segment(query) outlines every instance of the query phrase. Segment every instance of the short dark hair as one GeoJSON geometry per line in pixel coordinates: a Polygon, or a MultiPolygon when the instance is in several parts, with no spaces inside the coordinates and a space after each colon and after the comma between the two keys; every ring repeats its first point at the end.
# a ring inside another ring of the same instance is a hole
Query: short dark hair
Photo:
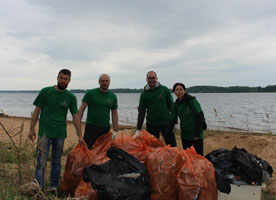
{"type": "Polygon", "coordinates": [[[63,69],[59,71],[58,75],[60,75],[60,73],[63,73],[65,75],[69,75],[70,79],[71,77],[71,71],[67,69],[63,69]]]}
{"type": "Polygon", "coordinates": [[[173,86],[173,92],[174,92],[177,86],[181,86],[184,90],[186,90],[185,85],[182,83],[175,83],[173,86]]]}

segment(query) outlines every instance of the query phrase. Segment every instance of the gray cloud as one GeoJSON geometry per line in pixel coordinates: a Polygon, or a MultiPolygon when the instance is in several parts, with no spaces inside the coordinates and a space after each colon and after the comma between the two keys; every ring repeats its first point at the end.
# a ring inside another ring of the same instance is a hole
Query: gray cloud
{"type": "Polygon", "coordinates": [[[178,1],[157,0],[147,1],[129,1],[125,0],[111,1],[96,1],[86,0],[80,1],[68,0],[50,1],[36,0],[14,0],[2,2],[0,10],[0,61],[1,71],[0,78],[6,81],[6,84],[1,84],[0,89],[39,89],[45,85],[55,83],[56,74],[60,68],[67,67],[73,71],[73,79],[69,87],[76,88],[89,88],[98,86],[97,80],[100,73],[109,73],[112,78],[112,87],[121,87],[142,88],[145,83],[145,73],[150,70],[158,71],[159,80],[170,87],[176,81],[183,81],[187,86],[200,85],[217,85],[226,86],[235,85],[264,86],[275,83],[274,79],[276,59],[274,55],[276,48],[276,29],[274,25],[276,18],[275,10],[276,4],[273,0],[233,1],[209,0],[194,1],[190,0],[178,1]]]}

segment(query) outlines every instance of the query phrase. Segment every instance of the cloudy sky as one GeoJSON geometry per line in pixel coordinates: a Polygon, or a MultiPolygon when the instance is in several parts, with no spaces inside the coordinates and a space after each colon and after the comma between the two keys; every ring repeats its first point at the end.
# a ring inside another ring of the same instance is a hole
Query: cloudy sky
{"type": "Polygon", "coordinates": [[[98,78],[101,73],[108,73],[111,77],[111,88],[141,88],[146,84],[145,75],[147,71],[152,70],[156,71],[160,82],[171,88],[175,82],[182,82],[188,87],[198,85],[233,86],[264,86],[276,84],[276,0],[270,0],[135,0],[78,0],[0,0],[1,4],[0,11],[0,90],[40,89],[43,87],[55,84],[58,71],[63,68],[69,68],[72,72],[72,79],[69,89],[86,89],[98,87],[98,78]]]}

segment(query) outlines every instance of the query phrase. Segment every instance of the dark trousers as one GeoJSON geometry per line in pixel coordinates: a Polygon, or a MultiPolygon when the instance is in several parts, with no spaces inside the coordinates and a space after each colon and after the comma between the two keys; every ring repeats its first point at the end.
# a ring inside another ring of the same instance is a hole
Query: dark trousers
{"type": "Polygon", "coordinates": [[[171,131],[169,131],[169,125],[158,126],[154,125],[147,124],[146,127],[147,131],[151,134],[154,135],[158,140],[160,136],[160,131],[165,141],[166,145],[171,145],[171,147],[176,147],[176,141],[174,133],[171,131]]]}
{"type": "Polygon", "coordinates": [[[197,153],[203,156],[203,139],[195,140],[186,140],[182,138],[182,141],[183,149],[191,148],[189,147],[194,146],[195,149],[197,153]]]}
{"type": "Polygon", "coordinates": [[[102,127],[97,126],[89,124],[86,124],[84,136],[83,138],[87,145],[90,150],[97,139],[99,137],[109,132],[110,130],[110,126],[102,127]]]}

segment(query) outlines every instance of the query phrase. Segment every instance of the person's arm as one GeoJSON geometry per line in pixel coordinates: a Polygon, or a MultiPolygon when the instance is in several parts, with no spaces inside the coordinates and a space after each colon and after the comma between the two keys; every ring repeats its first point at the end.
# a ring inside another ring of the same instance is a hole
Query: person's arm
{"type": "Polygon", "coordinates": [[[77,131],[77,133],[79,137],[79,141],[80,145],[82,143],[86,145],[86,144],[82,137],[81,126],[81,122],[79,116],[79,114],[77,113],[72,115],[73,119],[73,122],[75,127],[77,131]]]}
{"type": "Polygon", "coordinates": [[[168,89],[167,102],[167,106],[170,112],[171,112],[173,103],[173,97],[170,91],[168,89]]]}
{"type": "Polygon", "coordinates": [[[195,120],[195,135],[194,140],[196,140],[200,139],[200,135],[202,131],[202,123],[204,119],[204,116],[202,111],[200,105],[196,99],[195,98],[190,101],[190,105],[192,109],[195,114],[196,119],[195,120]]]}
{"type": "Polygon", "coordinates": [[[145,96],[144,92],[142,92],[139,99],[138,113],[137,122],[137,129],[136,127],[137,131],[136,132],[141,130],[142,128],[142,127],[146,113],[147,106],[146,103],[145,96]]]}
{"type": "Polygon", "coordinates": [[[113,131],[118,131],[118,113],[117,109],[114,109],[110,112],[112,112],[112,119],[113,131]]]}
{"type": "Polygon", "coordinates": [[[142,128],[142,127],[146,113],[146,109],[144,108],[140,108],[139,106],[138,111],[137,124],[137,128],[136,129],[140,131],[142,128]]]}
{"type": "Polygon", "coordinates": [[[195,128],[195,138],[194,138],[195,140],[200,139],[200,135],[202,131],[202,123],[204,119],[203,120],[204,115],[203,117],[203,112],[198,112],[200,113],[194,114],[196,115],[195,128]]]}
{"type": "Polygon", "coordinates": [[[29,135],[29,139],[33,141],[36,139],[35,125],[36,125],[41,109],[40,107],[36,106],[32,115],[32,119],[30,127],[29,135]]]}
{"type": "Polygon", "coordinates": [[[171,110],[169,124],[169,131],[173,131],[174,127],[177,122],[177,118],[178,118],[176,110],[177,109],[177,105],[175,104],[173,104],[171,110]]]}
{"type": "Polygon", "coordinates": [[[80,121],[82,120],[83,116],[83,114],[87,106],[87,103],[83,102],[82,101],[81,107],[80,105],[78,113],[80,121]]]}

